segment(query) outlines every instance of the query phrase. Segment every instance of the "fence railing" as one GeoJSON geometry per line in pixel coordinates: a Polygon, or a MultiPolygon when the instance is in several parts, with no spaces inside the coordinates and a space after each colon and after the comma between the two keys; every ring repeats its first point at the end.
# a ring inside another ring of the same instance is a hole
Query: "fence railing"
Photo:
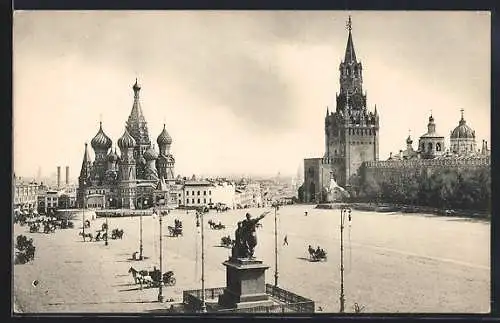
{"type": "Polygon", "coordinates": [[[291,308],[297,312],[314,312],[315,305],[313,301],[304,297],[291,292],[280,288],[270,284],[266,284],[266,294],[271,296],[277,300],[286,304],[286,306],[291,308]]]}
{"type": "MultiPolygon", "coordinates": [[[[226,313],[289,313],[293,312],[304,313],[314,313],[315,307],[314,301],[275,286],[266,283],[266,294],[270,296],[277,301],[284,304],[279,304],[267,306],[259,306],[250,308],[230,309],[221,309],[217,312],[226,313]]],[[[201,310],[202,302],[202,290],[188,290],[183,292],[183,303],[188,307],[190,311],[197,312],[201,310]]],[[[214,299],[218,298],[218,296],[224,293],[224,287],[216,288],[205,289],[205,300],[214,299]]]]}
{"type": "MultiPolygon", "coordinates": [[[[202,304],[202,290],[188,290],[183,292],[183,303],[188,305],[189,309],[195,311],[195,312],[201,310],[202,304]]],[[[217,288],[211,288],[205,289],[205,300],[213,299],[217,299],[219,295],[222,295],[224,291],[224,287],[217,288]]]]}

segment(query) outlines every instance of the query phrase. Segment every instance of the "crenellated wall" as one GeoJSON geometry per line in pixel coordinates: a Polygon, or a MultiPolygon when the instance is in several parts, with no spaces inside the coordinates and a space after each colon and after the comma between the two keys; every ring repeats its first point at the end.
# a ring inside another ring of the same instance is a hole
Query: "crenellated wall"
{"type": "Polygon", "coordinates": [[[361,180],[361,184],[371,180],[383,180],[399,181],[411,178],[419,175],[425,172],[428,176],[437,170],[449,168],[467,169],[482,168],[491,168],[491,162],[490,156],[473,156],[475,157],[463,158],[435,159],[392,160],[382,161],[372,161],[363,163],[360,169],[361,180]]]}

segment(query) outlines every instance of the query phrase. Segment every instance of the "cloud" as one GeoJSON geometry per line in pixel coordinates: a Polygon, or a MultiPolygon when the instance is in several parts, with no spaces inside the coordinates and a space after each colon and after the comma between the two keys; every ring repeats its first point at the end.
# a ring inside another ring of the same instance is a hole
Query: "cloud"
{"type": "MultiPolygon", "coordinates": [[[[20,170],[37,169],[36,163],[41,163],[50,169],[63,157],[44,154],[39,142],[50,143],[54,151],[70,150],[71,165],[81,166],[82,143],[96,134],[99,114],[103,115],[106,129],[115,141],[121,134],[132,103],[130,87],[136,75],[143,84],[142,97],[144,110],[153,138],[161,131],[163,116],[174,140],[180,170],[189,174],[212,169],[272,173],[285,169],[294,174],[301,157],[322,156],[324,143],[323,119],[327,105],[333,110],[334,97],[339,88],[338,66],[343,56],[347,37],[345,27],[346,12],[282,11],[246,11],[48,12],[17,12],[14,16],[14,60],[15,148],[24,157],[15,163],[20,170]],[[47,130],[48,121],[59,124],[47,130]],[[199,162],[201,151],[206,162],[199,162]]],[[[358,58],[363,61],[364,83],[370,110],[376,103],[381,113],[381,158],[402,147],[410,127],[415,137],[424,131],[429,110],[433,109],[441,133],[446,134],[458,123],[459,109],[464,108],[467,121],[481,138],[489,136],[490,79],[489,14],[468,12],[367,12],[352,12],[354,44],[358,58]]]]}

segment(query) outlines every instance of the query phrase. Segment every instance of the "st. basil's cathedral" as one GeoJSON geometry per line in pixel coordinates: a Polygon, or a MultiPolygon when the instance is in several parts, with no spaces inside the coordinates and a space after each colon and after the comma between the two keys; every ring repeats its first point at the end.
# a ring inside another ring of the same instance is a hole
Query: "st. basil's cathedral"
{"type": "MultiPolygon", "coordinates": [[[[101,122],[98,132],[90,142],[95,154],[95,161],[91,161],[87,142],[85,148],[77,193],[77,202],[79,206],[111,208],[140,209],[159,204],[167,204],[169,184],[175,184],[174,173],[175,158],[170,152],[172,140],[165,127],[156,139],[159,151],[158,153],[150,139],[147,124],[142,111],[139,94],[142,87],[136,81],[132,88],[134,93],[134,100],[131,112],[125,125],[124,133],[117,141],[120,154],[117,153],[116,144],[113,150],[113,142],[105,133],[101,122]]],[[[175,195],[172,200],[177,200],[175,195]]]]}

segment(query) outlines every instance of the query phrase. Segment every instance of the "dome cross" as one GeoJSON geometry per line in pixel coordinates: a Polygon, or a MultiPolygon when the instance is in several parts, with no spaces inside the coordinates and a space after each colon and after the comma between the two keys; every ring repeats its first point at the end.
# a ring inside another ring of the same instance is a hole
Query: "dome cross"
{"type": "Polygon", "coordinates": [[[348,17],[348,20],[346,24],[346,28],[350,33],[352,29],[352,22],[350,14],[348,17]]]}

